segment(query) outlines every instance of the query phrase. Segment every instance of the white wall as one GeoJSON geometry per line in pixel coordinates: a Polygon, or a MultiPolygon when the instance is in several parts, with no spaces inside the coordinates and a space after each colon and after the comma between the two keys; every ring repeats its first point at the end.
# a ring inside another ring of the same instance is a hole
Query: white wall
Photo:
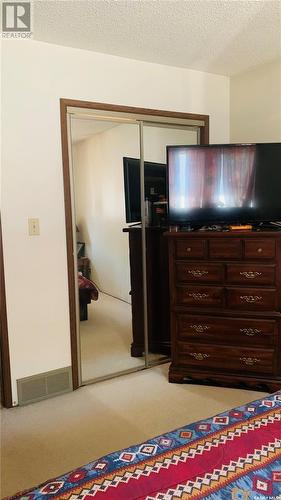
{"type": "Polygon", "coordinates": [[[68,295],[60,127],[59,97],[206,114],[210,115],[210,142],[229,142],[229,79],[223,76],[137,61],[29,40],[3,40],[2,45],[2,116],[4,127],[3,134],[2,213],[8,320],[13,399],[17,403],[16,379],[70,365],[71,361],[69,331],[68,295]],[[41,233],[39,237],[29,237],[27,233],[27,217],[39,217],[41,233]]]}
{"type": "Polygon", "coordinates": [[[281,139],[281,60],[262,65],[250,71],[235,76],[230,79],[230,138],[231,142],[279,142],[281,139]]]}
{"type": "MultiPolygon", "coordinates": [[[[123,157],[139,158],[139,131],[136,125],[122,124],[111,129],[95,135],[91,138],[77,143],[73,149],[74,155],[73,159],[75,175],[75,195],[76,221],[86,246],[86,256],[91,260],[91,277],[102,291],[121,299],[130,302],[130,279],[128,233],[121,232],[126,225],[123,167],[123,157]]],[[[166,144],[196,144],[197,136],[196,132],[165,128],[153,127],[144,127],[144,141],[145,161],[166,163],[166,144]]]]}

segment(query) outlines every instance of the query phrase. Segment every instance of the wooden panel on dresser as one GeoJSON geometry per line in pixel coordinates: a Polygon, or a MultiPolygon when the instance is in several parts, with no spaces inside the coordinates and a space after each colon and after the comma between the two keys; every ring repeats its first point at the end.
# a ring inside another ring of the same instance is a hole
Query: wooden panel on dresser
{"type": "Polygon", "coordinates": [[[176,279],[179,283],[182,282],[197,282],[209,283],[207,282],[220,283],[223,278],[224,268],[222,264],[216,264],[200,263],[196,262],[191,264],[190,262],[177,261],[175,265],[176,279]]]}
{"type": "Polygon", "coordinates": [[[254,372],[260,374],[271,374],[275,373],[276,357],[273,349],[255,348],[242,346],[226,346],[194,343],[190,344],[183,342],[177,342],[175,356],[177,364],[182,365],[186,365],[189,367],[199,367],[204,370],[212,369],[224,372],[229,371],[239,372],[243,375],[248,372],[254,372]]]}
{"type": "Polygon", "coordinates": [[[172,359],[169,374],[170,382],[190,382],[223,385],[271,391],[281,389],[281,231],[261,232],[171,232],[165,234],[169,242],[169,259],[172,359]]]}
{"type": "Polygon", "coordinates": [[[198,306],[202,307],[203,304],[205,307],[210,306],[219,307],[223,305],[223,288],[214,286],[202,286],[187,285],[183,286],[176,286],[176,300],[178,304],[198,306]]]}
{"type": "Polygon", "coordinates": [[[251,285],[275,285],[275,275],[276,265],[246,264],[228,264],[226,267],[227,279],[228,284],[244,284],[248,286],[251,285]]]}
{"type": "Polygon", "coordinates": [[[176,313],[174,316],[176,335],[177,339],[192,342],[196,341],[224,344],[242,345],[242,344],[265,347],[271,346],[276,344],[276,340],[278,329],[278,323],[274,320],[246,318],[227,318],[216,316],[199,316],[183,313],[176,313]]]}
{"type": "Polygon", "coordinates": [[[187,259],[196,258],[201,258],[205,256],[206,254],[206,241],[202,239],[198,238],[198,239],[192,241],[188,241],[185,239],[179,239],[176,243],[176,257],[180,259],[183,258],[187,259]]]}
{"type": "Polygon", "coordinates": [[[263,239],[258,238],[251,240],[245,240],[245,259],[271,259],[275,257],[275,251],[276,243],[274,239],[272,238],[267,239],[263,238],[263,239]]]}
{"type": "Polygon", "coordinates": [[[232,308],[243,310],[245,309],[250,310],[263,310],[272,311],[276,310],[277,306],[277,294],[275,289],[257,288],[244,288],[226,288],[226,303],[227,307],[232,308]]]}
{"type": "Polygon", "coordinates": [[[231,258],[237,259],[242,257],[242,241],[238,238],[232,238],[227,240],[217,239],[209,241],[209,257],[211,258],[220,259],[224,258],[233,259],[231,258]]]}

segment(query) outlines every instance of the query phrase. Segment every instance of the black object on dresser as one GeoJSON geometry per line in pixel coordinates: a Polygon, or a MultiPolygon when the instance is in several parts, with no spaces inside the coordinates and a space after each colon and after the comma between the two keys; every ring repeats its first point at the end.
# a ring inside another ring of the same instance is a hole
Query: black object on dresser
{"type": "MultiPolygon", "coordinates": [[[[170,331],[169,286],[168,241],[163,235],[167,229],[160,227],[146,227],[146,239],[147,291],[148,338],[149,350],[152,353],[157,353],[170,356],[170,331]]],[[[131,347],[131,355],[134,357],[139,357],[143,355],[144,349],[144,322],[143,289],[142,248],[142,235],[140,226],[132,226],[122,230],[129,233],[130,273],[131,283],[132,317],[133,341],[131,347]]]]}
{"type": "Polygon", "coordinates": [[[190,232],[170,232],[165,234],[169,242],[169,251],[172,361],[169,373],[169,382],[183,382],[188,381],[257,389],[271,392],[281,389],[281,232],[275,232],[190,232]]]}

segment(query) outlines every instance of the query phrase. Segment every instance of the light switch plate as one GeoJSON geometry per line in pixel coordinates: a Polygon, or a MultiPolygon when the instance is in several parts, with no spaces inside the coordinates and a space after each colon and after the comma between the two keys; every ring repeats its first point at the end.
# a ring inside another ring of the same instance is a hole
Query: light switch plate
{"type": "Polygon", "coordinates": [[[39,223],[39,219],[37,218],[30,218],[28,219],[28,223],[29,235],[31,236],[38,235],[40,234],[39,223]]]}

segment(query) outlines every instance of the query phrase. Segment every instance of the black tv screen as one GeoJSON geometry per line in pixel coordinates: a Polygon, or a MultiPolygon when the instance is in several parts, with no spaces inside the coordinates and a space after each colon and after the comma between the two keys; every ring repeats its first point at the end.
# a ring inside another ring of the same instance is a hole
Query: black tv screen
{"type": "MultiPolygon", "coordinates": [[[[139,222],[141,219],[140,168],[140,159],[124,157],[123,159],[124,179],[125,197],[126,219],[127,223],[139,222]]],[[[145,199],[146,199],[152,203],[158,201],[162,197],[166,198],[167,184],[166,177],[167,169],[166,164],[144,161],[144,168],[145,199]]]]}
{"type": "Polygon", "coordinates": [[[167,152],[168,174],[169,220],[171,224],[183,224],[192,222],[205,223],[225,223],[229,222],[238,223],[281,220],[281,143],[261,143],[257,144],[237,144],[182,146],[167,146],[167,152]]]}

